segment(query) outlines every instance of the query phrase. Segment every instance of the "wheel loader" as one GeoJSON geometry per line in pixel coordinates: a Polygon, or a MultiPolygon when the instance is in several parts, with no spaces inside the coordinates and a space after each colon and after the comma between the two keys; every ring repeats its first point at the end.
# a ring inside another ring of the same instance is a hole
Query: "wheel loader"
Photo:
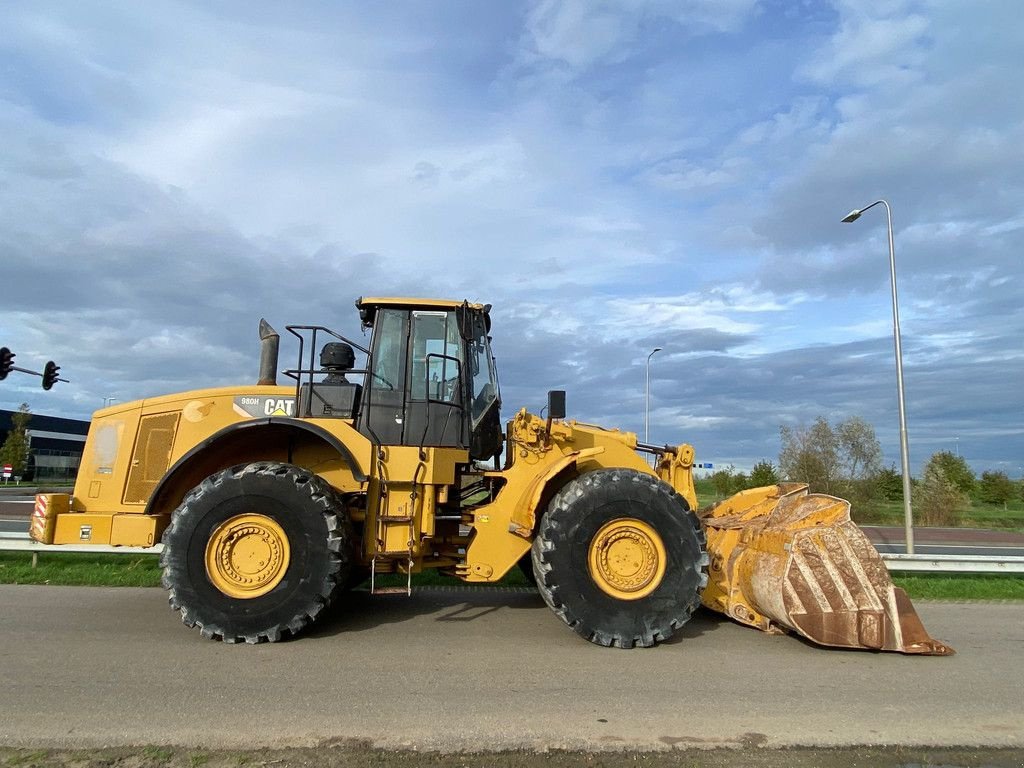
{"type": "Polygon", "coordinates": [[[693,480],[694,448],[686,444],[657,446],[638,442],[636,434],[566,419],[565,392],[552,390],[541,416],[521,409],[503,426],[499,413],[501,399],[491,343],[490,305],[430,299],[362,298],[355,302],[364,331],[371,331],[367,347],[323,326],[287,326],[299,349],[296,367],[282,371],[289,383],[277,383],[279,335],[262,320],[259,382],[155,397],[101,409],[93,417],[73,494],[39,494],[30,533],[40,543],[150,547],[162,542],[162,580],[172,607],[204,636],[230,642],[271,642],[300,633],[343,591],[366,581],[371,593],[410,592],[412,575],[433,568],[469,583],[495,583],[518,565],[531,574],[544,601],[572,630],[593,643],[624,648],[656,645],[684,625],[701,603],[737,621],[770,632],[791,631],[821,645],[933,654],[952,652],[927,634],[903,591],[894,587],[876,551],[849,518],[849,503],[792,483],[746,491],[705,510],[699,509],[693,480]]]}

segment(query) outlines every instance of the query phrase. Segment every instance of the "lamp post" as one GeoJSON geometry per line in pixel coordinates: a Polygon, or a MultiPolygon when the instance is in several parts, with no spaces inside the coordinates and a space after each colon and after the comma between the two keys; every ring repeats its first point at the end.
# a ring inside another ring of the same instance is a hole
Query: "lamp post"
{"type": "Polygon", "coordinates": [[[914,554],[909,453],[905,412],[901,338],[899,321],[893,232],[891,210],[887,201],[880,199],[861,209],[854,209],[841,220],[845,223],[855,222],[865,211],[879,204],[884,205],[887,215],[893,327],[897,378],[899,426],[903,486],[906,550],[907,554],[914,554]]]}
{"type": "Polygon", "coordinates": [[[649,437],[649,422],[650,400],[650,365],[652,356],[663,349],[659,347],[655,347],[647,356],[646,367],[645,407],[644,432],[644,441],[648,443],[649,437]]]}

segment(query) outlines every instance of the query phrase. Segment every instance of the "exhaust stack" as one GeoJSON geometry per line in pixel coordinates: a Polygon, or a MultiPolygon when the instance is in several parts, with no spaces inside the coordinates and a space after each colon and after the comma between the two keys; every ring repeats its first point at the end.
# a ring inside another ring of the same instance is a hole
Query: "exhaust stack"
{"type": "Polygon", "coordinates": [[[275,385],[277,381],[277,372],[279,348],[279,335],[265,319],[261,318],[259,326],[259,332],[261,343],[260,365],[258,385],[275,385]]]}

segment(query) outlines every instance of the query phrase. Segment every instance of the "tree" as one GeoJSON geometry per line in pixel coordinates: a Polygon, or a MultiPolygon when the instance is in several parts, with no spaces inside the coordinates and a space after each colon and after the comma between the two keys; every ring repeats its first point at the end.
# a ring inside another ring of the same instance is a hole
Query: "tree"
{"type": "Polygon", "coordinates": [[[755,486],[750,483],[749,477],[745,473],[739,472],[733,476],[732,486],[733,492],[739,492],[755,486]]]}
{"type": "Polygon", "coordinates": [[[852,417],[833,426],[823,417],[819,417],[810,428],[781,428],[782,447],[779,455],[780,473],[784,478],[809,484],[812,491],[847,497],[855,506],[867,503],[875,494],[875,480],[881,469],[881,449],[872,426],[859,417],[852,417]]]}
{"type": "Polygon", "coordinates": [[[848,480],[859,481],[875,478],[881,470],[881,448],[872,426],[859,417],[855,416],[837,424],[835,431],[840,447],[840,456],[843,467],[843,473],[848,480]]]}
{"type": "Polygon", "coordinates": [[[0,449],[0,464],[11,464],[13,468],[13,475],[18,476],[23,475],[28,462],[29,452],[29,441],[27,433],[27,426],[31,418],[31,414],[27,403],[22,403],[17,412],[13,414],[12,419],[13,425],[3,445],[0,449]]]}
{"type": "Polygon", "coordinates": [[[733,475],[734,467],[731,465],[725,468],[716,471],[709,477],[719,498],[724,498],[732,493],[734,485],[734,480],[733,475]]]}
{"type": "Polygon", "coordinates": [[[943,473],[949,482],[953,483],[962,493],[969,494],[975,490],[977,482],[975,474],[968,465],[965,459],[948,451],[941,451],[934,454],[929,460],[928,465],[935,465],[942,469],[943,473]]]}
{"type": "Polygon", "coordinates": [[[840,473],[839,441],[831,426],[825,418],[819,417],[810,428],[803,427],[791,428],[784,426],[780,427],[781,447],[779,458],[780,471],[784,478],[795,481],[808,483],[812,492],[834,493],[840,473]]]}
{"type": "Polygon", "coordinates": [[[902,474],[896,469],[894,464],[889,467],[879,470],[875,483],[878,494],[886,501],[903,501],[903,489],[902,474]]]}
{"type": "Polygon", "coordinates": [[[968,503],[967,496],[946,476],[940,462],[929,461],[916,492],[916,506],[919,520],[926,525],[939,526],[948,526],[954,523],[958,514],[968,503]]]}
{"type": "Polygon", "coordinates": [[[751,487],[757,487],[773,485],[779,482],[778,474],[774,465],[769,460],[763,460],[755,464],[750,475],[750,483],[751,487]]]}
{"type": "Polygon", "coordinates": [[[979,489],[979,496],[981,501],[991,504],[999,504],[1004,505],[1015,496],[1014,484],[1005,472],[999,471],[986,471],[982,473],[979,489]]]}
{"type": "Polygon", "coordinates": [[[838,424],[835,431],[840,445],[840,454],[845,495],[855,507],[863,507],[869,504],[877,494],[877,477],[881,469],[881,448],[872,426],[859,417],[854,416],[838,424]]]}

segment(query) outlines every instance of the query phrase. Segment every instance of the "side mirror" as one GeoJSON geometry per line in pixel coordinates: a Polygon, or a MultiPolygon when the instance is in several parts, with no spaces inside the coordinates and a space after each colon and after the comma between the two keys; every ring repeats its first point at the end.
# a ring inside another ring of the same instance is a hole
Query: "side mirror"
{"type": "Polygon", "coordinates": [[[548,392],[548,399],[547,410],[549,419],[563,419],[566,415],[566,392],[563,390],[552,390],[548,392]]]}

